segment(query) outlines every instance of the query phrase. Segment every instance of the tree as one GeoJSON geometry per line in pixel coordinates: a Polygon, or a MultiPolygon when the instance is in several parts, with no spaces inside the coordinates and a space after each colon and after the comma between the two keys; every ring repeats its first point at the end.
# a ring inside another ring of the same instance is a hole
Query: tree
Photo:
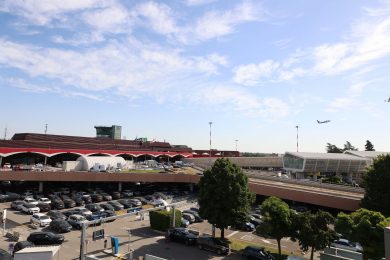
{"type": "Polygon", "coordinates": [[[256,234],[268,238],[272,238],[277,240],[278,246],[278,250],[280,256],[281,254],[281,239],[284,237],[289,237],[292,231],[292,227],[291,214],[293,214],[289,207],[287,203],[278,198],[274,197],[268,197],[261,205],[261,211],[263,216],[261,224],[257,226],[256,230],[256,234]]]}
{"type": "Polygon", "coordinates": [[[237,165],[231,163],[229,159],[223,158],[219,158],[215,162],[210,170],[206,170],[199,183],[199,196],[198,200],[200,208],[200,215],[221,230],[221,238],[224,238],[224,229],[233,224],[234,224],[236,219],[249,214],[251,205],[254,201],[254,194],[249,191],[248,182],[248,178],[237,165]]]}
{"type": "Polygon", "coordinates": [[[355,147],[348,141],[346,141],[345,145],[344,143],[344,147],[343,151],[347,151],[349,150],[356,151],[359,149],[355,147]]]}
{"type": "Polygon", "coordinates": [[[367,209],[376,211],[380,212],[387,217],[390,216],[390,190],[388,186],[390,182],[390,154],[378,156],[374,161],[373,164],[363,176],[363,185],[365,189],[365,195],[362,201],[362,206],[367,209]]]}
{"type": "Polygon", "coordinates": [[[335,231],[329,228],[330,224],[334,223],[334,217],[330,213],[320,210],[314,214],[307,212],[302,213],[293,215],[292,222],[294,226],[294,232],[293,238],[298,240],[300,246],[303,251],[308,251],[309,247],[311,250],[310,259],[313,260],[314,251],[321,250],[329,245],[333,242],[336,237],[335,231]]]}
{"type": "Polygon", "coordinates": [[[369,140],[366,140],[365,149],[365,151],[375,151],[374,146],[369,140]]]}
{"type": "Polygon", "coordinates": [[[326,146],[327,153],[341,153],[344,151],[340,148],[339,148],[335,145],[328,143],[327,144],[327,148],[326,146]]]}
{"type": "Polygon", "coordinates": [[[341,234],[352,241],[359,242],[363,248],[363,259],[381,259],[384,254],[384,227],[389,226],[390,224],[390,218],[386,218],[380,213],[362,208],[349,215],[343,213],[339,213],[335,222],[335,231],[341,234]]]}

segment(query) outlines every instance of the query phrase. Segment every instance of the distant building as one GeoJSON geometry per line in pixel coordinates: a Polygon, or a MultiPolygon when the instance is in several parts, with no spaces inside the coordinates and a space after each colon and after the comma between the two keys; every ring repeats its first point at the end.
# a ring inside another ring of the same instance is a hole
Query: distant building
{"type": "Polygon", "coordinates": [[[99,138],[107,138],[120,140],[121,138],[121,131],[122,127],[121,126],[113,125],[111,126],[95,126],[96,132],[96,137],[99,138]]]}

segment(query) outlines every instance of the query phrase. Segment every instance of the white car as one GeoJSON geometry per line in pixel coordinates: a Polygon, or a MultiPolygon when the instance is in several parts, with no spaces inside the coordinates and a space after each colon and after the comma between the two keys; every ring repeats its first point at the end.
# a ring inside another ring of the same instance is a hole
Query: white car
{"type": "Polygon", "coordinates": [[[330,246],[332,247],[339,248],[351,251],[362,252],[363,252],[363,248],[362,247],[359,243],[350,241],[346,239],[342,238],[338,239],[340,240],[335,240],[330,246]]]}
{"type": "Polygon", "coordinates": [[[20,206],[21,211],[28,214],[32,214],[39,213],[40,211],[40,210],[36,205],[29,203],[23,203],[21,207],[20,206]]]}
{"type": "Polygon", "coordinates": [[[43,197],[44,198],[41,198],[37,201],[40,203],[46,204],[50,204],[51,202],[51,200],[47,198],[43,197]]]}
{"type": "Polygon", "coordinates": [[[24,202],[27,203],[37,205],[38,203],[38,201],[30,197],[28,197],[24,199],[24,202]]]}
{"type": "Polygon", "coordinates": [[[49,226],[52,221],[50,217],[42,213],[36,213],[31,216],[31,223],[37,224],[42,227],[47,226],[49,226]]]}

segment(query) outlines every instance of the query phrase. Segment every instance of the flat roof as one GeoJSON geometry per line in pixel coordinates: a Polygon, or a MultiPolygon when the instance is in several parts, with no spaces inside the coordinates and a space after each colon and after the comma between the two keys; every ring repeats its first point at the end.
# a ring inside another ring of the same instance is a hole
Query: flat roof
{"type": "Polygon", "coordinates": [[[357,151],[349,150],[344,152],[345,154],[349,154],[354,155],[359,157],[363,157],[371,159],[378,157],[379,155],[383,155],[390,154],[390,152],[371,151],[357,151]]]}
{"type": "Polygon", "coordinates": [[[321,159],[330,160],[328,159],[335,160],[357,160],[355,161],[367,160],[367,158],[364,158],[348,154],[342,153],[317,153],[299,152],[286,152],[285,155],[289,154],[303,159],[321,159]]]}
{"type": "Polygon", "coordinates": [[[16,254],[32,253],[41,252],[52,252],[52,256],[53,255],[60,249],[60,246],[35,246],[33,247],[27,247],[15,253],[16,254]]]}

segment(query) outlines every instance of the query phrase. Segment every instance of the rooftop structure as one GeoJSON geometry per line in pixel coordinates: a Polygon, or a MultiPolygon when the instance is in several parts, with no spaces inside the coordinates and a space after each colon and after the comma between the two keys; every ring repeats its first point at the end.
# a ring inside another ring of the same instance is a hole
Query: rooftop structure
{"type": "Polygon", "coordinates": [[[111,126],[95,126],[96,132],[96,137],[99,138],[107,138],[120,140],[121,138],[121,132],[122,128],[121,126],[113,125],[111,126]]]}

